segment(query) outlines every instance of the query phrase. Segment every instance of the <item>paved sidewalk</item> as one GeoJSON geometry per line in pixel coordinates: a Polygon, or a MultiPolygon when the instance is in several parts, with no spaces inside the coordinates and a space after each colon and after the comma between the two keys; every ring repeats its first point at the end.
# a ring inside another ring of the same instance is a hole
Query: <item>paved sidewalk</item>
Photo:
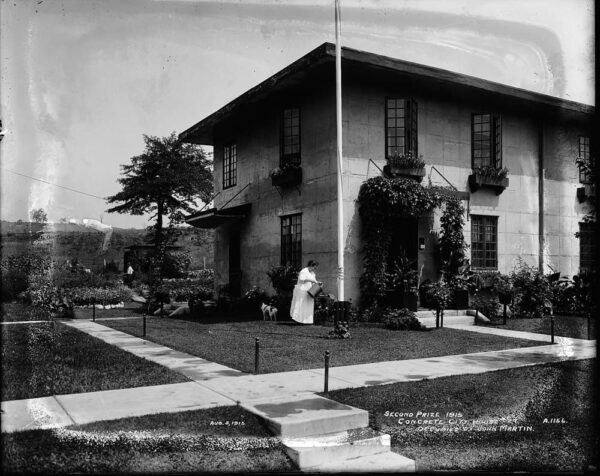
{"type": "MultiPolygon", "coordinates": [[[[176,384],[46,397],[36,399],[2,402],[2,431],[16,431],[35,428],[48,428],[164,412],[174,412],[229,405],[241,404],[245,405],[310,395],[323,391],[324,378],[323,369],[316,369],[256,375],[248,374],[123,333],[89,321],[69,321],[64,323],[142,357],[186,375],[193,382],[176,384]]],[[[465,374],[471,374],[571,360],[596,358],[596,341],[556,337],[557,344],[496,351],[418,359],[382,362],[329,368],[329,390],[405,382],[465,374]]],[[[488,327],[465,326],[465,330],[549,342],[550,336],[488,327]]]]}

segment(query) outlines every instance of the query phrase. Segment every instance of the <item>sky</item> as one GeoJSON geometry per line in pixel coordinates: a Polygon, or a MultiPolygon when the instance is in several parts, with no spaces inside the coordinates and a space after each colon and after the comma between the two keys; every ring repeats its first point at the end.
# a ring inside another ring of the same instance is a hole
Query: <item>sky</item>
{"type": "MultiPolygon", "coordinates": [[[[115,227],[143,227],[149,218],[105,213],[109,206],[102,198],[119,192],[120,166],[144,151],[143,134],[162,136],[181,132],[327,40],[334,43],[334,0],[257,0],[253,1],[155,0],[0,0],[0,114],[6,134],[0,145],[0,214],[3,220],[28,220],[29,209],[44,208],[50,221],[93,219],[115,227]],[[23,175],[80,191],[90,196],[24,177],[23,175]]],[[[594,106],[594,0],[341,0],[342,45],[457,72],[594,106]]]]}

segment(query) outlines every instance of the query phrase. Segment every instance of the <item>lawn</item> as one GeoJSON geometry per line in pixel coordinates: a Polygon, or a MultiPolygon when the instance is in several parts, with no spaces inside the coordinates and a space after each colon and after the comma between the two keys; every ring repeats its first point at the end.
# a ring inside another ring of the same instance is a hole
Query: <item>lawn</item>
{"type": "Polygon", "coordinates": [[[161,473],[186,472],[200,473],[209,472],[282,472],[297,471],[296,467],[287,456],[279,439],[272,437],[259,418],[237,406],[170,414],[161,414],[96,423],[56,430],[39,430],[8,434],[3,434],[2,455],[2,472],[79,473],[161,473]]]}
{"type": "MultiPolygon", "coordinates": [[[[584,339],[588,339],[588,325],[586,317],[558,315],[555,318],[554,331],[556,336],[584,339]]],[[[550,335],[551,331],[551,320],[549,315],[542,318],[525,318],[507,319],[507,324],[503,327],[501,319],[494,321],[495,326],[501,324],[501,327],[509,330],[531,332],[550,335]]],[[[596,331],[595,318],[590,319],[590,333],[591,339],[596,339],[596,331]]]]}
{"type": "MultiPolygon", "coordinates": [[[[384,361],[421,358],[523,347],[538,346],[538,342],[482,334],[447,328],[425,331],[391,331],[377,325],[367,325],[351,328],[352,339],[327,339],[331,327],[294,325],[288,322],[249,321],[245,322],[204,323],[181,319],[153,318],[148,320],[146,339],[151,341],[249,373],[254,371],[255,347],[255,337],[260,338],[260,368],[262,373],[280,372],[323,367],[325,350],[331,351],[330,366],[339,366],[384,361]]],[[[142,326],[141,321],[120,320],[116,321],[103,321],[102,324],[136,336],[141,336],[142,326]]]]}
{"type": "Polygon", "coordinates": [[[594,389],[596,360],[584,360],[498,371],[483,374],[459,376],[365,388],[334,391],[324,395],[332,399],[370,411],[371,426],[391,435],[392,450],[416,460],[417,471],[451,470],[472,471],[581,471],[599,462],[595,459],[598,441],[595,426],[594,411],[596,407],[594,389]],[[417,412],[434,414],[425,417],[417,412]],[[450,416],[449,411],[461,416],[450,416]],[[414,415],[406,417],[399,413],[414,415]]]}
{"type": "Polygon", "coordinates": [[[2,302],[0,306],[1,308],[1,322],[16,322],[23,321],[44,320],[33,313],[30,305],[19,302],[2,302]]]}
{"type": "Polygon", "coordinates": [[[57,394],[67,394],[143,386],[187,382],[187,378],[166,368],[143,359],[60,323],[50,322],[46,323],[18,324],[3,325],[2,330],[1,367],[2,371],[2,401],[47,396],[57,394]]]}

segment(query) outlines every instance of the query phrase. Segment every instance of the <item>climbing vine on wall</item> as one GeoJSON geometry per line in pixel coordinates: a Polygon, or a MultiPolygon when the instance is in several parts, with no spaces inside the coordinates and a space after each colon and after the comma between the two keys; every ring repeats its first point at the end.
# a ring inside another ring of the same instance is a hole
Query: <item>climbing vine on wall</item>
{"type": "MultiPolygon", "coordinates": [[[[453,214],[463,208],[460,202],[445,189],[441,187],[424,187],[419,183],[411,179],[403,178],[393,178],[375,177],[363,182],[358,195],[359,213],[362,221],[364,246],[363,273],[360,279],[360,285],[364,305],[369,306],[383,297],[386,291],[386,266],[392,234],[393,223],[403,216],[419,217],[428,214],[445,202],[447,211],[453,214]]],[[[462,237],[462,221],[451,218],[447,218],[448,225],[454,230],[460,224],[460,236],[462,237]]],[[[458,237],[452,234],[453,241],[458,237]]]]}
{"type": "Polygon", "coordinates": [[[441,230],[439,241],[439,247],[441,263],[441,271],[447,280],[450,280],[458,274],[460,268],[463,264],[465,259],[466,245],[464,241],[463,229],[464,223],[464,214],[465,210],[460,200],[453,198],[447,198],[443,212],[440,220],[441,230]]]}

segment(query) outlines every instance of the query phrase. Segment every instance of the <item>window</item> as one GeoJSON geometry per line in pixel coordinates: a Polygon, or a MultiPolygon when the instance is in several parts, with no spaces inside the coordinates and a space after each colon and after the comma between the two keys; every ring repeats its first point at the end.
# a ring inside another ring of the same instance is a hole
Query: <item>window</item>
{"type": "Polygon", "coordinates": [[[580,272],[585,270],[590,271],[595,269],[595,264],[596,242],[594,238],[594,223],[579,223],[579,235],[580,257],[580,272]]]}
{"type": "MultiPolygon", "coordinates": [[[[579,158],[584,160],[588,164],[590,169],[593,167],[592,158],[590,154],[590,138],[585,136],[579,136],[579,158]]],[[[579,179],[580,183],[587,184],[593,183],[592,182],[591,172],[588,168],[588,170],[580,165],[579,168],[579,179]]]]}
{"type": "Polygon", "coordinates": [[[498,217],[494,216],[483,216],[471,215],[472,225],[471,235],[472,265],[474,268],[485,269],[497,269],[497,227],[498,217]]]}
{"type": "Polygon", "coordinates": [[[497,169],[502,168],[502,124],[500,115],[486,114],[472,114],[472,168],[490,166],[497,169]]]}
{"type": "Polygon", "coordinates": [[[224,147],[223,174],[223,189],[228,188],[236,185],[237,171],[237,155],[236,144],[231,144],[224,147]]]}
{"type": "Polygon", "coordinates": [[[282,166],[288,163],[300,164],[300,108],[289,108],[283,110],[282,121],[281,148],[281,156],[280,165],[282,166]]]}
{"type": "Polygon", "coordinates": [[[296,214],[287,216],[281,217],[281,265],[286,266],[290,266],[301,267],[302,253],[302,214],[296,214]]]}
{"type": "Polygon", "coordinates": [[[418,135],[417,126],[418,122],[417,113],[417,103],[412,99],[406,99],[386,98],[386,158],[407,154],[410,150],[416,157],[418,154],[418,135]]]}

